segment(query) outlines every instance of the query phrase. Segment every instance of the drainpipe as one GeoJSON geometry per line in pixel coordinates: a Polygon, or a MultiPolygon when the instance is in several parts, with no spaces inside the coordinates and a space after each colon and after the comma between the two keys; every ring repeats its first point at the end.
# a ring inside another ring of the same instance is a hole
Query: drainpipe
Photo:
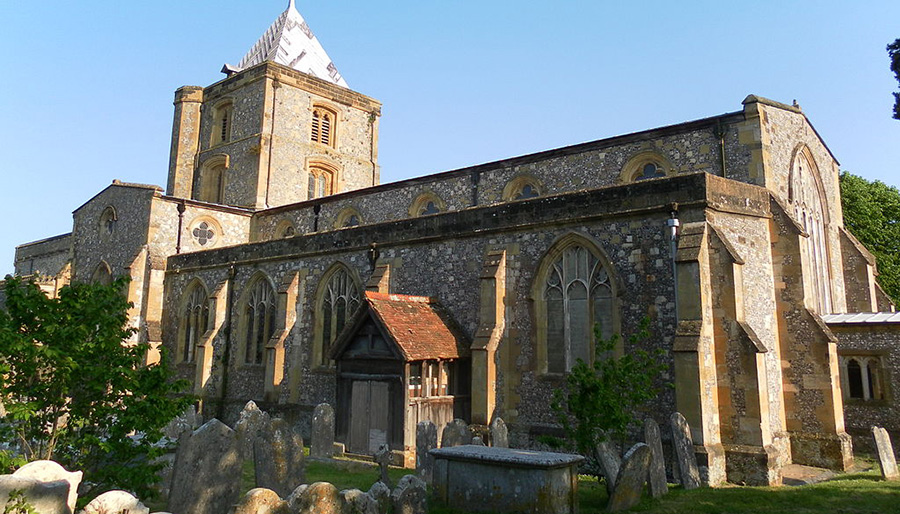
{"type": "Polygon", "coordinates": [[[234,279],[236,272],[234,264],[230,264],[228,272],[228,293],[226,299],[226,315],[224,331],[225,338],[224,345],[224,349],[220,398],[216,417],[221,420],[225,418],[226,393],[228,382],[228,374],[230,365],[232,325],[233,296],[234,288],[234,279]]]}
{"type": "Polygon", "coordinates": [[[480,181],[480,173],[477,171],[473,171],[471,174],[471,204],[473,207],[478,205],[478,189],[480,181]]]}
{"type": "Polygon", "coordinates": [[[321,209],[321,204],[317,204],[313,206],[314,217],[313,224],[313,232],[318,232],[319,218],[320,213],[321,209]]]}
{"type": "Polygon", "coordinates": [[[369,112],[370,134],[370,161],[372,164],[372,186],[376,186],[377,184],[376,176],[377,172],[377,166],[375,154],[375,136],[374,132],[375,130],[374,125],[377,118],[374,112],[369,112]]]}
{"type": "Polygon", "coordinates": [[[269,136],[267,168],[267,177],[265,199],[265,206],[266,208],[270,207],[269,198],[272,168],[272,161],[274,141],[275,121],[277,101],[277,91],[280,86],[279,80],[274,80],[272,85],[273,89],[273,101],[272,105],[270,129],[269,136]]]}
{"type": "Polygon", "coordinates": [[[669,230],[670,244],[670,250],[672,261],[672,265],[674,292],[675,314],[677,324],[679,296],[678,291],[677,262],[676,262],[678,229],[680,225],[680,221],[678,218],[678,204],[674,202],[671,205],[670,219],[668,219],[666,224],[669,230]]]}
{"type": "Polygon", "coordinates": [[[178,217],[177,234],[175,254],[179,254],[181,249],[181,245],[183,225],[183,218],[186,208],[185,201],[180,201],[177,206],[178,217]]]}

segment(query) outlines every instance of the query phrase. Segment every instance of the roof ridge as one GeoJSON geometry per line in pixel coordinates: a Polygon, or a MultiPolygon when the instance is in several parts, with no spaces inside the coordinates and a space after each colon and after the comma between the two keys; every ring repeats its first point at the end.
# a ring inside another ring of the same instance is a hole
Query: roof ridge
{"type": "Polygon", "coordinates": [[[436,299],[432,297],[400,294],[392,293],[383,293],[371,291],[366,291],[365,294],[366,298],[377,300],[399,301],[423,303],[431,304],[436,303],[436,299]]]}

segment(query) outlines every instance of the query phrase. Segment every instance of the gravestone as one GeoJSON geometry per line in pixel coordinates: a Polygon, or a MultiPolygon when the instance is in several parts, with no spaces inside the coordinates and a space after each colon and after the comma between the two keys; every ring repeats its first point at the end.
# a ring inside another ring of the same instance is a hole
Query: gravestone
{"type": "Polygon", "coordinates": [[[10,475],[0,475],[0,508],[6,506],[10,495],[14,491],[19,491],[24,495],[24,499],[40,514],[73,514],[68,505],[70,483],[65,480],[43,481],[33,478],[10,475]]]}
{"type": "Polygon", "coordinates": [[[270,489],[282,497],[288,497],[295,487],[304,482],[303,441],[301,436],[296,432],[282,419],[273,419],[264,427],[260,431],[254,441],[254,456],[256,487],[270,489]]]}
{"type": "Polygon", "coordinates": [[[390,488],[392,486],[388,471],[389,466],[392,460],[392,454],[388,444],[382,444],[373,457],[375,463],[378,464],[380,471],[380,481],[390,488]]]}
{"type": "Polygon", "coordinates": [[[239,499],[242,464],[236,433],[217,419],[214,418],[192,433],[181,435],[173,469],[173,478],[169,498],[169,510],[179,514],[203,514],[227,512],[239,499]]]}
{"type": "Polygon", "coordinates": [[[508,430],[506,425],[502,418],[497,417],[490,423],[491,446],[496,447],[505,448],[509,448],[508,430]]]}
{"type": "Polygon", "coordinates": [[[257,404],[252,400],[247,402],[240,415],[234,429],[240,446],[241,457],[245,460],[253,460],[254,441],[264,436],[268,429],[271,420],[268,414],[258,408],[257,404]]]}
{"type": "Polygon", "coordinates": [[[391,491],[385,484],[380,481],[376,481],[370,488],[367,494],[374,499],[378,507],[378,511],[381,513],[388,513],[391,505],[391,491]]]}
{"type": "Polygon", "coordinates": [[[310,457],[316,458],[327,459],[333,457],[334,449],[334,441],[335,427],[334,412],[331,406],[326,403],[321,403],[315,407],[312,423],[310,457]]]}
{"type": "Polygon", "coordinates": [[[673,434],[673,444],[675,451],[682,486],[686,489],[695,489],[700,487],[700,476],[696,456],[694,452],[693,444],[689,425],[683,416],[678,412],[674,412],[670,419],[670,423],[673,434]]]}
{"type": "Polygon", "coordinates": [[[884,428],[873,426],[872,430],[874,438],[882,475],[885,480],[895,480],[900,479],[900,475],[889,435],[884,428]]]}
{"type": "Polygon", "coordinates": [[[83,472],[79,471],[71,472],[67,471],[64,467],[52,460],[38,460],[27,463],[15,471],[12,475],[24,478],[33,478],[43,482],[49,482],[59,480],[65,480],[70,484],[67,503],[71,511],[75,512],[76,504],[78,496],[78,489],[83,477],[83,472]]]}
{"type": "Polygon", "coordinates": [[[247,492],[240,500],[231,514],[289,514],[288,502],[282,500],[276,492],[272,490],[264,488],[254,488],[247,492]]]}
{"type": "Polygon", "coordinates": [[[292,514],[341,514],[341,502],[339,494],[334,485],[326,482],[316,482],[305,488],[297,500],[296,506],[292,506],[292,514]]]}
{"type": "Polygon", "coordinates": [[[399,480],[397,487],[391,492],[391,500],[394,514],[425,514],[427,510],[426,499],[426,485],[424,481],[415,475],[406,475],[399,480]]]}
{"type": "Polygon", "coordinates": [[[419,476],[427,483],[431,483],[432,479],[434,460],[429,451],[437,447],[437,431],[433,421],[429,421],[418,422],[416,432],[416,469],[419,476]]]}
{"type": "Polygon", "coordinates": [[[648,477],[649,490],[651,497],[658,498],[668,493],[665,464],[660,432],[659,427],[655,420],[648,418],[644,420],[644,429],[645,441],[650,450],[650,459],[648,477]]]}
{"type": "Polygon", "coordinates": [[[302,484],[297,487],[294,490],[287,499],[289,510],[292,514],[296,513],[299,509],[299,502],[301,497],[305,491],[309,486],[308,484],[302,484]]]}
{"type": "Polygon", "coordinates": [[[629,509],[639,503],[644,484],[647,480],[651,451],[648,445],[641,443],[637,443],[625,455],[617,477],[614,490],[609,499],[607,510],[613,512],[629,509]]]}
{"type": "Polygon", "coordinates": [[[466,422],[460,419],[454,419],[445,426],[442,432],[441,441],[441,447],[451,447],[469,444],[471,441],[470,433],[466,422]]]}
{"type": "Polygon", "coordinates": [[[474,436],[471,443],[472,445],[481,446],[485,446],[485,444],[481,436],[474,436]]]}
{"type": "Polygon", "coordinates": [[[372,496],[357,489],[344,490],[339,493],[343,506],[342,514],[380,514],[378,503],[372,496]]]}
{"type": "Polygon", "coordinates": [[[595,458],[601,469],[606,482],[606,486],[608,494],[612,494],[614,489],[616,480],[620,469],[621,461],[617,448],[611,443],[607,441],[602,441],[595,446],[595,458]]]}
{"type": "Polygon", "coordinates": [[[121,490],[113,490],[101,494],[88,503],[80,514],[149,514],[150,510],[140,502],[140,500],[128,492],[121,490]]]}
{"type": "Polygon", "coordinates": [[[163,429],[163,435],[174,442],[185,432],[191,432],[200,426],[201,417],[197,414],[195,405],[190,405],[182,414],[172,419],[163,429]]]}

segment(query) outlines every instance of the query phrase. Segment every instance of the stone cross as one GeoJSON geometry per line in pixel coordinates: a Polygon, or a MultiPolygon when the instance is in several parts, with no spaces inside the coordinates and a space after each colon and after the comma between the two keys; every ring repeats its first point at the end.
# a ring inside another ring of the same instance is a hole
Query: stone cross
{"type": "Polygon", "coordinates": [[[502,418],[497,417],[490,423],[491,443],[492,447],[509,448],[508,430],[506,425],[502,418]]]}
{"type": "Polygon", "coordinates": [[[639,503],[644,484],[647,480],[651,451],[645,443],[637,443],[625,455],[615,482],[614,490],[609,499],[607,510],[613,512],[630,509],[639,503]]]}
{"type": "Polygon", "coordinates": [[[694,489],[700,487],[700,478],[699,471],[689,426],[686,420],[680,412],[674,412],[670,419],[670,423],[673,434],[673,442],[682,484],[685,489],[694,489]]]}
{"type": "Polygon", "coordinates": [[[655,420],[648,418],[644,422],[644,427],[645,441],[650,450],[650,455],[648,479],[650,496],[654,498],[658,498],[668,493],[664,455],[661,440],[660,430],[658,425],[655,420]]]}
{"type": "Polygon", "coordinates": [[[431,420],[418,423],[416,429],[416,469],[419,476],[427,483],[432,483],[432,476],[434,463],[434,459],[429,452],[433,449],[437,448],[437,428],[431,420]]]}
{"type": "Polygon", "coordinates": [[[883,478],[886,480],[896,480],[900,479],[900,473],[889,435],[885,429],[881,427],[873,426],[872,429],[879,461],[883,478]]]}
{"type": "Polygon", "coordinates": [[[310,452],[310,457],[326,459],[333,457],[334,451],[335,422],[333,409],[329,404],[325,403],[321,403],[315,407],[312,423],[312,428],[310,452]]]}
{"type": "Polygon", "coordinates": [[[382,444],[374,455],[374,461],[379,465],[380,471],[380,480],[391,489],[392,485],[388,473],[388,468],[392,460],[392,454],[388,444],[382,444]]]}

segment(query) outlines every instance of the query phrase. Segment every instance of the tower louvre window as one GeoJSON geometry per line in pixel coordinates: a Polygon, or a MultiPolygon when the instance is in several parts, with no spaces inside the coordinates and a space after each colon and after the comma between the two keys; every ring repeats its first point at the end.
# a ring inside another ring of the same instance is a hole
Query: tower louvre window
{"type": "Polygon", "coordinates": [[[233,113],[233,104],[229,102],[219,106],[215,110],[213,118],[213,127],[210,145],[215,146],[230,141],[231,137],[231,133],[233,113]]]}
{"type": "Polygon", "coordinates": [[[335,113],[323,107],[315,107],[312,112],[311,135],[311,141],[334,147],[334,133],[336,117],[335,113]]]}
{"type": "Polygon", "coordinates": [[[225,142],[228,138],[229,118],[229,114],[226,110],[222,116],[220,128],[220,140],[225,142]]]}

